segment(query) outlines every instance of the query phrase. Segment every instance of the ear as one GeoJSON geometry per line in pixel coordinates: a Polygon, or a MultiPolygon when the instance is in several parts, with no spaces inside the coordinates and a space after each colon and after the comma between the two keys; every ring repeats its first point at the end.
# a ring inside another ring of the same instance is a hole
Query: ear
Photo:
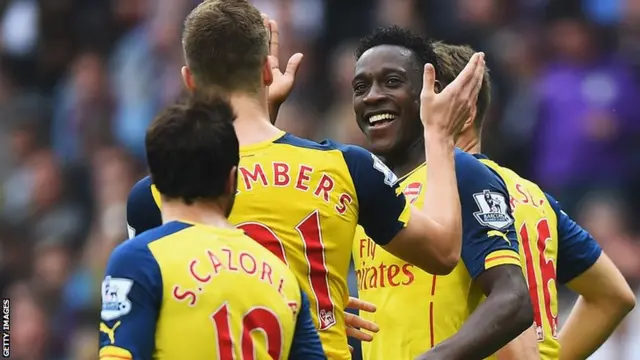
{"type": "Polygon", "coordinates": [[[266,61],[265,61],[263,66],[262,73],[264,81],[264,85],[266,86],[270,86],[273,82],[274,79],[269,58],[267,57],[266,61]]]}
{"type": "Polygon", "coordinates": [[[191,71],[188,67],[189,66],[183,66],[181,69],[181,73],[184,85],[192,93],[195,89],[195,82],[193,78],[193,75],[191,71]]]}
{"type": "Polygon", "coordinates": [[[237,166],[233,166],[228,175],[227,184],[227,188],[226,190],[229,195],[234,195],[237,191],[237,186],[238,168],[237,166]]]}

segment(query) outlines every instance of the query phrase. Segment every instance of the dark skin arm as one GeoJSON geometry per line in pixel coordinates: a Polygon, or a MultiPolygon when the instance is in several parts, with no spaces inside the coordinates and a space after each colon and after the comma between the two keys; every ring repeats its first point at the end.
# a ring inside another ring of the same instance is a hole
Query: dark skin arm
{"type": "Polygon", "coordinates": [[[533,310],[526,282],[520,267],[508,264],[491,268],[483,273],[476,279],[476,283],[480,286],[487,297],[485,301],[481,303],[457,333],[418,358],[422,360],[481,360],[493,354],[530,327],[533,321],[533,310]]]}

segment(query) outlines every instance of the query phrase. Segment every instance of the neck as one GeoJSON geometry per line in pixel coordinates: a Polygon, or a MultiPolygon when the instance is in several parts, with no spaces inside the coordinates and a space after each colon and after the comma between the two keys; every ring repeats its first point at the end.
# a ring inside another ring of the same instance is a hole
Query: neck
{"type": "Polygon", "coordinates": [[[425,162],[424,138],[421,136],[401,151],[383,156],[384,157],[386,165],[400,178],[406,175],[420,165],[425,162]]]}
{"type": "Polygon", "coordinates": [[[480,138],[476,134],[474,129],[470,129],[460,134],[460,135],[456,142],[456,146],[468,153],[473,154],[477,154],[481,153],[481,145],[480,138]]]}
{"type": "Polygon", "coordinates": [[[222,206],[215,201],[197,201],[190,205],[185,204],[182,200],[172,199],[167,199],[163,196],[162,203],[162,215],[163,223],[167,223],[173,221],[183,221],[211,226],[221,228],[234,228],[229,223],[225,215],[226,213],[222,206]]]}
{"type": "Polygon", "coordinates": [[[271,139],[281,133],[281,130],[272,125],[269,118],[266,96],[262,92],[256,95],[244,94],[232,94],[230,97],[230,102],[237,116],[234,125],[239,140],[240,146],[249,145],[271,139]]]}

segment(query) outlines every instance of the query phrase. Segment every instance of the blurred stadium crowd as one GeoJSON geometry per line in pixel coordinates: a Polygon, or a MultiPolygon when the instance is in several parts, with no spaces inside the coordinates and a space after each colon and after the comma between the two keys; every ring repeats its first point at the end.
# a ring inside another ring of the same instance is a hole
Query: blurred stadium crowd
{"type": "MultiPolygon", "coordinates": [[[[113,247],[126,238],[125,209],[128,190],[144,172],[144,136],[146,127],[160,107],[174,100],[182,92],[180,32],[184,17],[197,0],[3,0],[0,9],[0,291],[12,300],[12,358],[23,360],[95,359],[97,350],[99,286],[106,260],[113,247]]],[[[640,0],[254,0],[258,7],[280,23],[282,61],[295,51],[305,54],[294,93],[280,112],[279,125],[294,134],[315,139],[329,137],[342,142],[364,144],[350,108],[354,42],[377,25],[395,24],[419,30],[448,42],[468,44],[487,53],[494,84],[494,106],[483,135],[485,150],[497,161],[536,181],[562,202],[567,210],[598,239],[636,289],[640,283],[640,244],[637,230],[640,194],[640,0]]],[[[640,359],[640,325],[635,315],[594,359],[640,359]]],[[[563,293],[568,305],[573,297],[563,293]]]]}

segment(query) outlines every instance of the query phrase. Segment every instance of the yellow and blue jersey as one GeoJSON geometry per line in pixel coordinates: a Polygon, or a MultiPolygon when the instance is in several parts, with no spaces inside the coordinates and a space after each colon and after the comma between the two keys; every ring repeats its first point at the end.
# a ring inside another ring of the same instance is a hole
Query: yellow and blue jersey
{"type": "Polygon", "coordinates": [[[510,202],[514,212],[515,224],[520,245],[520,254],[534,309],[534,324],[542,360],[558,360],[560,352],[560,345],[558,339],[558,302],[557,283],[564,284],[574,279],[593,265],[602,253],[601,248],[588,232],[583,229],[561,210],[559,203],[549,195],[545,193],[534,183],[521,177],[511,170],[500,166],[479,153],[477,158],[499,174],[506,184],[510,194],[510,202]]]}
{"type": "MultiPolygon", "coordinates": [[[[283,133],[274,139],[249,146],[242,146],[238,175],[238,190],[230,221],[285,262],[296,275],[301,287],[309,298],[315,324],[318,330],[325,351],[330,359],[351,359],[346,337],[343,311],[348,301],[347,277],[351,253],[351,242],[358,224],[362,225],[379,245],[385,245],[406,225],[410,212],[409,206],[397,185],[397,178],[378,158],[360,147],[343,145],[328,141],[317,143],[283,133]]],[[[127,218],[130,234],[138,234],[161,224],[161,199],[148,176],[133,187],[127,205],[127,218]]]]}
{"type": "Polygon", "coordinates": [[[325,359],[319,338],[312,321],[308,302],[295,277],[283,262],[240,231],[174,221],[144,233],[118,246],[113,252],[108,262],[105,279],[102,284],[102,304],[100,330],[100,360],[148,359],[291,359],[325,359]]]}
{"type": "MultiPolygon", "coordinates": [[[[429,274],[383,250],[374,243],[375,236],[360,228],[354,239],[352,252],[357,273],[359,297],[377,305],[378,311],[374,313],[360,313],[363,317],[376,323],[381,327],[371,343],[362,343],[363,359],[413,359],[456,333],[484,298],[482,290],[474,283],[475,279],[488,269],[503,265],[521,266],[518,245],[507,188],[502,180],[492,171],[470,155],[457,149],[455,153],[455,167],[461,204],[463,232],[461,261],[450,275],[442,276],[429,274]]],[[[428,164],[423,164],[404,177],[400,182],[400,187],[408,201],[413,202],[420,208],[423,204],[422,193],[428,185],[425,181],[428,164]]]]}

